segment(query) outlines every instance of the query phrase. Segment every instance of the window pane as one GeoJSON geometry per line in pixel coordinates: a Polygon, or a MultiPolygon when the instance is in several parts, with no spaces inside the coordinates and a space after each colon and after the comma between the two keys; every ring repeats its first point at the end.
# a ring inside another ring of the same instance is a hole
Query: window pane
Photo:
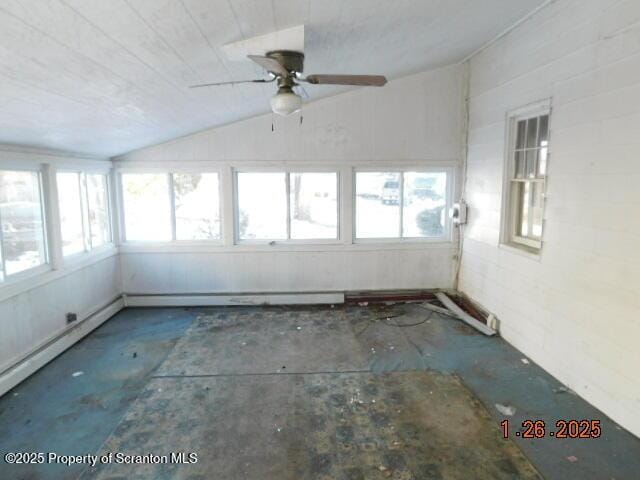
{"type": "Polygon", "coordinates": [[[0,171],[0,214],[5,262],[6,274],[11,275],[45,263],[46,259],[44,236],[44,225],[42,213],[39,176],[37,172],[7,171],[0,171]]]}
{"type": "Polygon", "coordinates": [[[174,174],[173,178],[176,224],[176,239],[181,240],[207,240],[220,238],[220,214],[218,173],[206,173],[204,174],[174,174]]]}
{"type": "Polygon", "coordinates": [[[540,151],[539,149],[538,175],[542,177],[546,175],[547,166],[548,148],[548,123],[549,117],[550,116],[546,115],[539,118],[539,143],[540,151]]]}
{"type": "Polygon", "coordinates": [[[545,115],[539,118],[539,141],[538,146],[542,147],[546,146],[548,141],[548,124],[549,116],[545,115]]]}
{"type": "Polygon", "coordinates": [[[337,173],[290,173],[291,239],[337,239],[337,173]]]}
{"type": "Polygon", "coordinates": [[[533,238],[540,239],[542,235],[543,207],[543,184],[539,182],[532,183],[532,197],[531,218],[532,222],[531,229],[531,235],[533,238]]]}
{"type": "Polygon", "coordinates": [[[400,174],[387,172],[356,172],[356,238],[393,238],[399,236],[400,226],[400,174]]]}
{"type": "Polygon", "coordinates": [[[517,187],[517,197],[516,195],[517,203],[517,222],[516,227],[518,236],[525,237],[529,236],[529,217],[530,195],[531,186],[530,182],[518,182],[517,187]]]}
{"type": "Polygon", "coordinates": [[[132,241],[166,241],[171,240],[172,235],[168,178],[167,174],[122,174],[122,185],[124,205],[124,212],[126,239],[132,241]]]}
{"type": "Polygon", "coordinates": [[[517,130],[516,149],[523,149],[525,146],[526,123],[526,120],[522,120],[517,123],[517,130]]]}
{"type": "Polygon", "coordinates": [[[86,174],[87,182],[88,212],[91,235],[91,247],[95,248],[110,242],[110,226],[108,210],[107,179],[106,175],[100,175],[86,174]]]}
{"type": "Polygon", "coordinates": [[[526,165],[525,158],[526,152],[520,151],[515,153],[515,170],[514,174],[515,178],[524,178],[526,169],[526,165]]]}
{"type": "Polygon", "coordinates": [[[527,150],[526,155],[525,178],[531,178],[535,176],[536,168],[536,158],[539,150],[527,150]]]}
{"type": "Polygon", "coordinates": [[[537,175],[540,177],[544,177],[546,174],[547,166],[547,162],[548,148],[545,146],[539,149],[538,167],[538,170],[537,175]]]}
{"type": "Polygon", "coordinates": [[[444,235],[445,227],[446,188],[447,178],[446,173],[404,172],[403,207],[403,237],[438,237],[444,235]]]}
{"type": "Polygon", "coordinates": [[[81,196],[80,185],[80,173],[72,172],[57,173],[57,179],[59,215],[60,215],[63,253],[65,256],[85,251],[81,196]]]}
{"type": "Polygon", "coordinates": [[[537,118],[532,118],[527,121],[527,134],[526,147],[531,148],[536,147],[537,141],[537,118]]]}
{"type": "Polygon", "coordinates": [[[238,191],[238,226],[240,239],[265,239],[270,240],[287,238],[287,216],[286,173],[237,173],[238,191]]]}

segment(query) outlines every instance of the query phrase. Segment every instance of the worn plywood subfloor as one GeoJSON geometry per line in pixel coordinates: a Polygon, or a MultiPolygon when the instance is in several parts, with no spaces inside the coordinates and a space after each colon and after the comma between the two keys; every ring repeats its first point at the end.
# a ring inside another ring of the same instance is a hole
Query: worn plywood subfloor
{"type": "MultiPolygon", "coordinates": [[[[124,419],[102,448],[102,452],[123,452],[136,455],[182,452],[198,454],[196,465],[105,465],[85,471],[85,478],[120,478],[323,479],[539,478],[537,473],[513,442],[502,439],[498,425],[481,404],[456,376],[426,370],[416,371],[421,357],[405,334],[387,318],[392,312],[365,309],[289,308],[223,309],[198,318],[172,351],[124,419]],[[415,370],[377,374],[372,371],[381,357],[394,370],[415,370]]],[[[426,311],[407,308],[403,321],[429,320],[426,311]]]]}

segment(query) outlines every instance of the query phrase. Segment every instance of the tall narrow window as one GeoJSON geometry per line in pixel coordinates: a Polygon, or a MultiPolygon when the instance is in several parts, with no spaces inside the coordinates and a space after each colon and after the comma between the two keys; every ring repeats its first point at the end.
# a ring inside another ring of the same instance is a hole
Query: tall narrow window
{"type": "Polygon", "coordinates": [[[175,208],[176,240],[207,240],[220,238],[220,218],[219,185],[218,174],[214,173],[190,174],[173,174],[174,204],[175,208]]]}
{"type": "Polygon", "coordinates": [[[9,276],[22,272],[46,263],[46,252],[40,178],[39,172],[33,171],[0,171],[0,262],[0,281],[9,276]]]}
{"type": "Polygon", "coordinates": [[[446,216],[448,176],[446,171],[407,171],[403,172],[356,172],[355,202],[356,206],[356,239],[378,239],[401,238],[414,239],[429,238],[444,239],[447,234],[447,221],[446,216]]]}
{"type": "Polygon", "coordinates": [[[172,239],[171,212],[169,189],[169,178],[167,174],[149,174],[123,173],[122,178],[122,189],[124,208],[125,238],[130,241],[168,241],[172,239]]]}
{"type": "Polygon", "coordinates": [[[514,117],[510,123],[513,127],[507,172],[509,176],[509,184],[507,194],[507,217],[505,237],[508,243],[536,251],[540,249],[542,243],[544,196],[548,158],[549,116],[548,111],[541,115],[514,117]]]}
{"type": "Polygon", "coordinates": [[[58,200],[61,228],[63,255],[67,256],[85,251],[85,246],[83,210],[83,205],[81,189],[80,174],[76,172],[58,172],[57,177],[58,200]]]}

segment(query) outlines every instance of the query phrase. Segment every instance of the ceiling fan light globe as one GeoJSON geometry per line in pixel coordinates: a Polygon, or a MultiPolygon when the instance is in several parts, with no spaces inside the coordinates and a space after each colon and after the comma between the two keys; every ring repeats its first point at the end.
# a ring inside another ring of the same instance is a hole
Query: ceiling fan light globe
{"type": "Polygon", "coordinates": [[[290,92],[280,92],[275,95],[270,100],[272,111],[277,114],[283,116],[287,116],[300,110],[302,103],[302,98],[297,94],[290,92]]]}

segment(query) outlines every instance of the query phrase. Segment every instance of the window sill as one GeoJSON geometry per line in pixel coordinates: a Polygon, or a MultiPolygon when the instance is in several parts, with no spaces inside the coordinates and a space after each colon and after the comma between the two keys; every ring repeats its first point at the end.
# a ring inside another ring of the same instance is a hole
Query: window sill
{"type": "Polygon", "coordinates": [[[157,253],[188,253],[241,254],[267,252],[325,252],[360,251],[407,250],[442,249],[457,248],[456,244],[450,240],[412,241],[400,241],[396,240],[384,241],[371,239],[371,241],[352,243],[347,243],[336,241],[321,243],[293,243],[277,242],[272,245],[263,242],[257,243],[241,243],[233,245],[210,244],[205,245],[157,244],[124,243],[118,248],[121,254],[131,254],[140,253],[144,254],[157,253]]]}
{"type": "Polygon", "coordinates": [[[500,249],[537,261],[541,261],[541,250],[537,250],[527,246],[518,244],[510,243],[501,243],[499,246],[500,249]]]}
{"type": "Polygon", "coordinates": [[[365,245],[369,244],[384,245],[388,244],[403,245],[419,245],[424,246],[430,244],[452,243],[448,237],[409,237],[399,238],[357,238],[353,240],[355,244],[365,245]]]}
{"type": "Polygon", "coordinates": [[[111,243],[109,243],[96,248],[89,251],[81,252],[62,257],[62,262],[60,270],[69,269],[81,268],[85,265],[95,263],[95,259],[105,255],[110,257],[109,252],[116,252],[117,250],[115,246],[111,243]]]}
{"type": "Polygon", "coordinates": [[[11,279],[8,281],[0,284],[0,302],[1,302],[66,276],[112,256],[117,255],[118,251],[113,245],[106,245],[94,251],[83,254],[74,255],[73,261],[65,264],[62,268],[55,270],[48,264],[36,268],[28,272],[28,275],[22,276],[18,279],[11,279]]]}

